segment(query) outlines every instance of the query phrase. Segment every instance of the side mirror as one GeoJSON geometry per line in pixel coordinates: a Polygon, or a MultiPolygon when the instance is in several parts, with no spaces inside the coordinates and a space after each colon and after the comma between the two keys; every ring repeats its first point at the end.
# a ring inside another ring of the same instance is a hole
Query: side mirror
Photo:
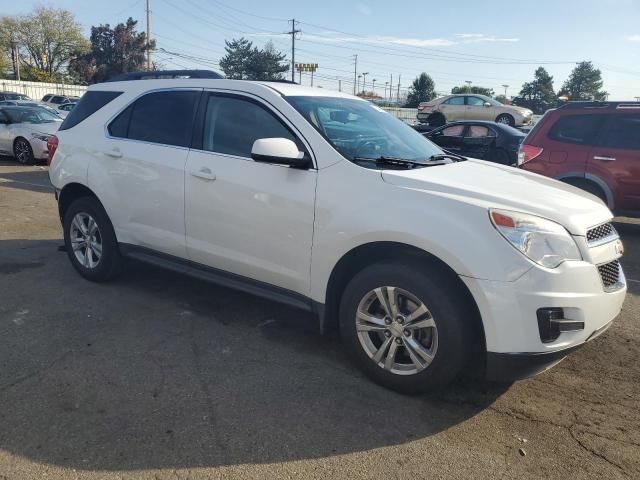
{"type": "Polygon", "coordinates": [[[484,106],[487,107],[491,107],[491,103],[489,102],[484,102],[484,106]]]}
{"type": "Polygon", "coordinates": [[[255,141],[252,147],[251,156],[254,161],[259,162],[287,165],[294,168],[307,169],[311,167],[311,161],[304,153],[299,151],[295,143],[291,140],[284,138],[263,138],[255,141]]]}

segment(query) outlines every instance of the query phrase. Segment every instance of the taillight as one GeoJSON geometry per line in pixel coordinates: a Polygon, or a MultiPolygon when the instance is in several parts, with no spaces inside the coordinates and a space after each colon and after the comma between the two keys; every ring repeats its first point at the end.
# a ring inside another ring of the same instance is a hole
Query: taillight
{"type": "Polygon", "coordinates": [[[525,144],[521,144],[519,148],[517,159],[519,166],[534,159],[540,155],[543,151],[543,148],[525,144]]]}
{"type": "Polygon", "coordinates": [[[48,157],[47,161],[47,165],[50,166],[54,155],[58,146],[58,140],[57,136],[53,135],[52,136],[48,138],[47,143],[48,157]]]}

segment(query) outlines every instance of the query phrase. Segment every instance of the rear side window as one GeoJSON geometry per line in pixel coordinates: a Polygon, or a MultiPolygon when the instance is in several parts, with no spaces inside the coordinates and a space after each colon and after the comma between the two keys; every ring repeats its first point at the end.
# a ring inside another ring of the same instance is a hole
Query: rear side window
{"type": "Polygon", "coordinates": [[[122,94],[122,92],[104,91],[88,91],[83,95],[79,101],[66,117],[61,125],[59,130],[64,130],[69,129],[80,123],[91,115],[122,94]]]}
{"type": "Polygon", "coordinates": [[[462,96],[458,97],[452,97],[446,101],[444,103],[448,105],[464,105],[464,97],[462,96]]]}
{"type": "Polygon", "coordinates": [[[596,145],[597,136],[603,124],[605,117],[602,115],[595,115],[578,115],[566,116],[559,118],[549,131],[549,138],[560,142],[576,144],[592,145],[596,145]]]}
{"type": "Polygon", "coordinates": [[[146,94],[137,100],[112,121],[108,128],[110,135],[120,138],[125,138],[161,144],[186,147],[190,146],[195,107],[200,92],[192,91],[163,91],[146,94]]]}
{"type": "Polygon", "coordinates": [[[610,119],[601,142],[602,147],[622,149],[640,150],[640,115],[613,115],[610,119]]]}

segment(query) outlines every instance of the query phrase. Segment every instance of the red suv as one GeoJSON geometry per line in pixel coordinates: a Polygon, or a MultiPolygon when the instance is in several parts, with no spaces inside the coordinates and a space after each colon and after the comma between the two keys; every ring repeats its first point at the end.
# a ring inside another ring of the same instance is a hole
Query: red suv
{"type": "Polygon", "coordinates": [[[599,197],[616,214],[640,216],[640,102],[571,102],[559,108],[548,111],[537,123],[520,146],[517,164],[523,169],[558,179],[583,189],[599,197]]]}

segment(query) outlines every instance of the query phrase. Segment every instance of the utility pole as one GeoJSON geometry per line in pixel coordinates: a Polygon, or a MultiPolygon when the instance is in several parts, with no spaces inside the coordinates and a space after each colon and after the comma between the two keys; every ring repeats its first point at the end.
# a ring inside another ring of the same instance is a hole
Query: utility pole
{"type": "Polygon", "coordinates": [[[291,31],[286,33],[291,34],[292,42],[292,48],[291,71],[291,80],[295,83],[295,35],[301,32],[301,30],[295,28],[296,26],[296,20],[291,18],[292,27],[291,31]]]}
{"type": "Polygon", "coordinates": [[[147,70],[150,71],[151,69],[151,44],[150,46],[151,38],[150,39],[151,31],[151,0],[146,0],[146,39],[147,43],[146,47],[147,59],[147,70]]]}
{"type": "Polygon", "coordinates": [[[376,80],[375,77],[372,81],[372,87],[373,97],[375,97],[375,84],[376,80]]]}
{"type": "Polygon", "coordinates": [[[357,74],[357,64],[358,56],[356,53],[354,56],[354,96],[356,95],[357,91],[357,86],[356,86],[358,78],[359,78],[357,74]]]}
{"type": "Polygon", "coordinates": [[[399,105],[400,88],[401,73],[400,75],[399,73],[398,77],[397,94],[396,100],[399,105]]]}
{"type": "Polygon", "coordinates": [[[15,80],[20,81],[20,68],[19,61],[20,61],[18,53],[18,45],[16,41],[12,39],[11,44],[12,61],[13,63],[15,80]]]}
{"type": "Polygon", "coordinates": [[[343,91],[341,89],[341,79],[338,79],[339,88],[339,92],[343,91]]]}
{"type": "Polygon", "coordinates": [[[504,84],[501,86],[505,88],[505,91],[504,96],[506,100],[507,97],[507,90],[509,86],[510,85],[504,84]]]}
{"type": "Polygon", "coordinates": [[[392,99],[393,95],[392,96],[393,80],[393,75],[391,74],[390,73],[389,91],[389,100],[391,103],[392,99]]]}
{"type": "Polygon", "coordinates": [[[362,76],[360,73],[357,77],[357,93],[361,92],[360,91],[360,79],[362,76]]]}

